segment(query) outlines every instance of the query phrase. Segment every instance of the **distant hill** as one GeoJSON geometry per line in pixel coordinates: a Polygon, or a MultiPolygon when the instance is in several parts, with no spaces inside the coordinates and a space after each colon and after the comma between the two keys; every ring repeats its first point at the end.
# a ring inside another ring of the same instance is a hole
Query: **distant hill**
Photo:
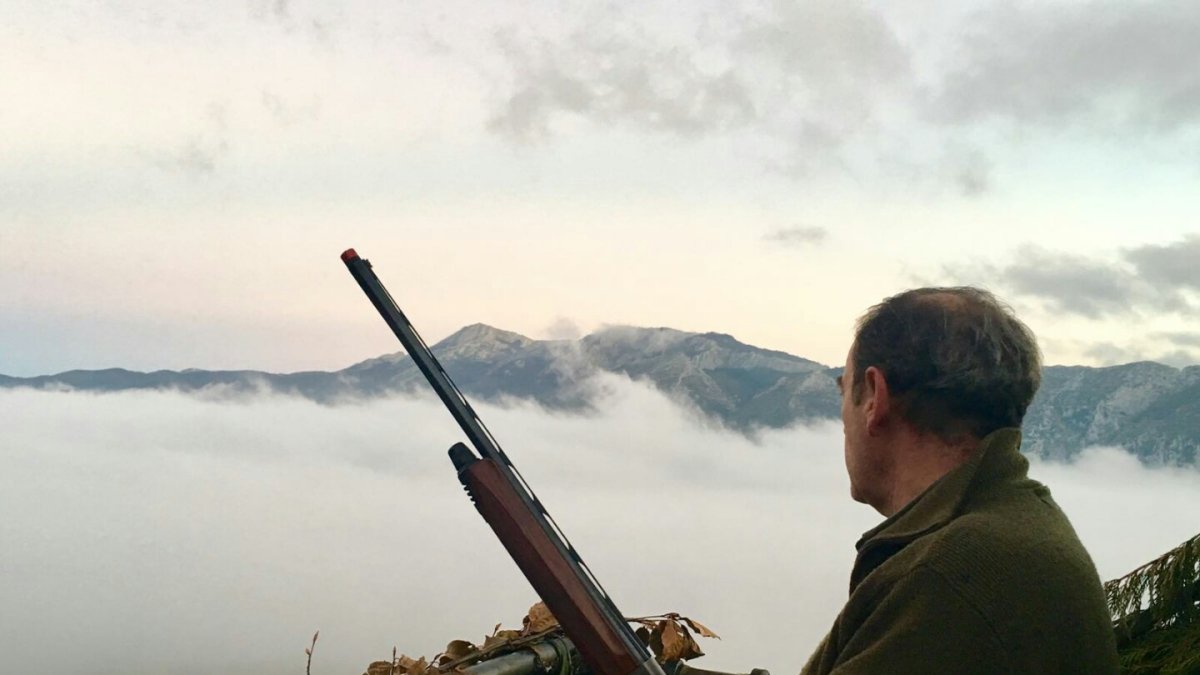
{"type": "MultiPolygon", "coordinates": [[[[600,371],[620,374],[651,384],[710,421],[752,436],[758,430],[839,417],[840,402],[833,379],[841,371],[794,355],[750,346],[722,333],[690,333],[667,328],[609,327],[578,340],[536,340],[481,324],[466,327],[431,347],[451,376],[468,395],[479,400],[531,399],[552,410],[587,413],[604,393],[595,375],[600,371]]],[[[1196,464],[1200,443],[1200,366],[1178,369],[1156,363],[1144,362],[1104,368],[1052,366],[1045,369],[1043,385],[1026,418],[1024,450],[1050,458],[1068,458],[1090,445],[1121,445],[1150,463],[1196,464]]],[[[158,371],[146,373],[118,369],[75,371],[30,378],[0,377],[0,386],[111,391],[134,389],[219,390],[233,392],[271,391],[299,395],[327,404],[365,397],[414,392],[427,385],[405,353],[399,352],[370,359],[336,372],[316,371],[278,374],[255,371],[158,371]]]]}
{"type": "Polygon", "coordinates": [[[1053,458],[1067,457],[1090,445],[1115,445],[1124,447],[1150,463],[1196,463],[1200,444],[1200,365],[1180,369],[1152,362],[1140,362],[1103,368],[1054,366],[1045,368],[1042,386],[1025,419],[1026,445],[1027,451],[1053,458]]]}

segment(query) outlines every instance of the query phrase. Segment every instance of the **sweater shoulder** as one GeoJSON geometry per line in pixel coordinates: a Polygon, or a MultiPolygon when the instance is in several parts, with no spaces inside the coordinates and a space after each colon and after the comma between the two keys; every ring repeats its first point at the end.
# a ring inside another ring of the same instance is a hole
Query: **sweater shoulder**
{"type": "Polygon", "coordinates": [[[1032,480],[1025,485],[975,505],[932,534],[922,561],[943,574],[953,576],[954,572],[973,571],[1001,582],[1010,577],[1027,578],[1032,575],[1084,577],[1089,584],[1099,582],[1093,563],[1067,517],[1052,499],[1047,489],[1032,480]]]}
{"type": "MultiPolygon", "coordinates": [[[[1049,652],[1061,649],[1065,660],[1069,654],[1095,653],[1103,666],[1115,652],[1111,621],[1099,576],[1092,561],[1067,518],[1044,490],[1013,495],[960,515],[930,537],[913,563],[930,567],[985,616],[1011,654],[1021,654],[1033,649],[1046,651],[1045,635],[1056,635],[1057,646],[1049,652]]],[[[1103,667],[1094,672],[1108,672],[1103,667]]]]}

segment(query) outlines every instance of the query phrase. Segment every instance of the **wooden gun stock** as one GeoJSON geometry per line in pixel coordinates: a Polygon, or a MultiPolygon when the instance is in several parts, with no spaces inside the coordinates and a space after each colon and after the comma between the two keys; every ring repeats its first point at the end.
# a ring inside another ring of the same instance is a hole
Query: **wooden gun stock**
{"type": "MultiPolygon", "coordinates": [[[[593,672],[629,675],[643,667],[625,647],[621,638],[591,600],[587,590],[559,553],[554,543],[545,533],[514,491],[496,463],[492,460],[471,458],[464,467],[459,467],[459,478],[480,513],[493,530],[508,552],[568,635],[587,637],[583,639],[573,638],[576,647],[593,672]]],[[[458,444],[449,451],[456,465],[471,453],[464,445],[458,444]]]]}

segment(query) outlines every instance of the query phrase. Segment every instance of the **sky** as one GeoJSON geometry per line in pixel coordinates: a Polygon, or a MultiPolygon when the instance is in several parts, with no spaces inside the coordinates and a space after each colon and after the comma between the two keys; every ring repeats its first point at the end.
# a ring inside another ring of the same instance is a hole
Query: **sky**
{"type": "MultiPolygon", "coordinates": [[[[82,674],[301,673],[310,637],[319,629],[312,673],[357,673],[393,652],[432,657],[454,638],[479,642],[498,622],[516,627],[536,596],[463,493],[444,450],[462,436],[434,398],[390,398],[334,407],[285,396],[131,392],[105,394],[0,389],[4,444],[0,445],[0,570],[0,647],[7,671],[35,674],[70,670],[82,674]]],[[[841,428],[836,422],[764,432],[758,443],[705,425],[649,385],[604,374],[607,396],[593,416],[551,414],[530,405],[478,406],[480,415],[626,616],[679,612],[711,627],[723,639],[703,641],[698,667],[737,672],[760,666],[776,673],[797,673],[843,606],[857,538],[881,519],[871,508],[851,501],[842,458],[841,428]]],[[[1030,474],[1048,485],[1106,579],[1118,577],[1195,535],[1200,504],[1200,473],[1193,468],[1146,467],[1118,448],[1092,448],[1070,465],[1034,460],[1030,474]]]]}
{"type": "Polygon", "coordinates": [[[422,333],[432,342],[476,321],[536,337],[574,335],[615,323],[718,332],[830,364],[842,363],[854,319],[873,303],[908,287],[930,284],[983,284],[1009,301],[1038,334],[1048,363],[1104,365],[1150,358],[1181,367],[1200,362],[1200,73],[1200,6],[1185,1],[905,2],[604,3],[334,2],[5,2],[0,3],[0,362],[0,373],[28,376],[79,368],[249,368],[276,371],[340,368],[397,348],[337,259],[347,247],[368,258],[422,333]]]}
{"type": "MultiPolygon", "coordinates": [[[[996,291],[1036,331],[1048,363],[1106,365],[1148,358],[1177,366],[1200,364],[1200,20],[1200,5],[1180,0],[693,2],[303,2],[295,0],[113,2],[0,0],[0,373],[27,377],[78,368],[332,370],[399,348],[337,258],[349,246],[365,256],[429,342],[479,321],[537,338],[570,337],[618,324],[719,332],[833,365],[843,362],[855,318],[877,301],[914,285],[979,284],[996,291]]],[[[331,408],[287,397],[153,392],[105,394],[0,390],[0,542],[0,653],[22,673],[91,668],[93,673],[298,672],[312,631],[321,629],[313,672],[353,672],[399,651],[430,656],[452,638],[479,639],[499,621],[516,625],[534,596],[464,497],[441,450],[459,438],[437,403],[397,398],[331,408]]],[[[757,443],[701,425],[650,388],[614,379],[611,398],[594,417],[556,416],[523,405],[480,412],[626,613],[684,612],[721,633],[699,667],[796,672],[842,605],[855,539],[879,517],[848,499],[837,425],[766,432],[757,443]]],[[[1032,475],[1048,483],[1108,579],[1195,535],[1200,485],[1195,469],[1146,468],[1119,448],[1091,448],[1071,465],[1035,461],[1032,475]]]]}

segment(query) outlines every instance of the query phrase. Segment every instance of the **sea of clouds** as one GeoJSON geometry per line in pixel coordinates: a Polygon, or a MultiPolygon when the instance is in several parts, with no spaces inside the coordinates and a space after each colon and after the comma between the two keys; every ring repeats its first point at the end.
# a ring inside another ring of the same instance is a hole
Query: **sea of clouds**
{"type": "MultiPolygon", "coordinates": [[[[102,394],[0,390],[0,514],[0,651],[7,673],[302,673],[308,640],[320,629],[312,673],[361,673],[370,661],[390,658],[392,650],[431,657],[453,638],[480,640],[498,621],[515,627],[536,597],[464,495],[444,451],[462,435],[433,398],[398,398],[332,406],[284,396],[198,397],[169,392],[102,394]]],[[[797,672],[845,600],[854,541],[881,518],[848,498],[840,424],[768,432],[757,442],[706,427],[652,388],[613,377],[601,412],[589,417],[550,414],[532,405],[478,406],[481,415],[627,616],[679,611],[710,626],[724,639],[703,641],[707,655],[695,665],[713,669],[797,672]]],[[[1145,468],[1121,449],[1091,449],[1070,465],[1034,462],[1032,474],[1049,484],[1106,578],[1116,577],[1200,531],[1200,470],[1145,468]]]]}

